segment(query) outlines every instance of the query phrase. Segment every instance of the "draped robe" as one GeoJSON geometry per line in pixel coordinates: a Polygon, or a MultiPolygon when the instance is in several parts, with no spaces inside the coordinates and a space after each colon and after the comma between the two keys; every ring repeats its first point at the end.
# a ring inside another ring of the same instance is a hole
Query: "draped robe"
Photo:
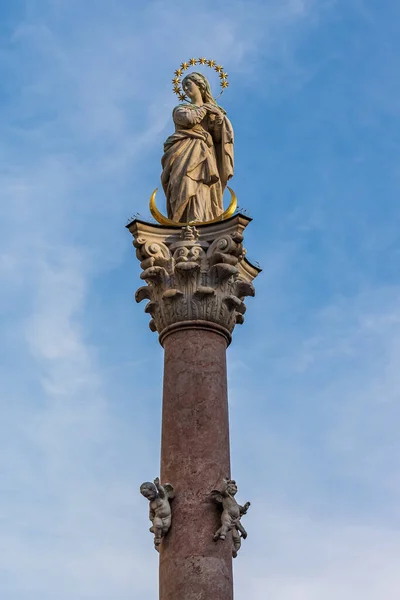
{"type": "Polygon", "coordinates": [[[173,118],[175,125],[175,133],[168,137],[164,145],[164,154],[162,158],[162,171],[161,180],[167,201],[168,218],[175,221],[186,222],[195,221],[202,222],[214,219],[223,214],[223,205],[222,198],[227,182],[233,175],[233,131],[231,123],[225,115],[220,124],[218,117],[213,120],[206,108],[190,105],[178,105],[173,112],[173,118]]]}

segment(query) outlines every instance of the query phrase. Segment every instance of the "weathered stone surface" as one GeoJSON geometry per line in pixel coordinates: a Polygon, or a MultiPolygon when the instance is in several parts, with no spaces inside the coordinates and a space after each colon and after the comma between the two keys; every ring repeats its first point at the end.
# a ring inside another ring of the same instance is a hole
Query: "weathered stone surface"
{"type": "Polygon", "coordinates": [[[181,84],[191,102],[187,104],[180,104],[173,109],[175,132],[165,141],[162,162],[163,171],[161,178],[167,202],[168,217],[174,221],[185,222],[205,222],[220,216],[223,212],[222,195],[228,180],[233,176],[234,164],[233,148],[234,138],[232,126],[224,111],[220,109],[212,95],[208,79],[201,73],[193,72],[185,76],[181,84]]]}
{"type": "Polygon", "coordinates": [[[194,227],[171,228],[147,223],[135,220],[128,227],[134,238],[134,245],[143,270],[141,277],[147,284],[138,289],[135,296],[137,302],[148,300],[144,311],[151,316],[150,329],[159,332],[161,342],[167,329],[174,324],[192,321],[202,321],[219,325],[223,329],[228,340],[236,324],[243,324],[246,307],[243,300],[247,296],[255,296],[252,281],[259,273],[259,269],[246,260],[243,245],[243,231],[251,219],[239,214],[225,221],[212,224],[194,227]]]}
{"type": "Polygon", "coordinates": [[[172,506],[172,526],[160,547],[160,600],[233,600],[232,565],[232,546],[231,531],[227,535],[228,543],[217,543],[213,541],[213,535],[220,525],[220,511],[210,494],[230,472],[229,430],[226,367],[226,339],[211,329],[176,329],[164,340],[165,358],[162,424],[161,473],[162,480],[173,481],[176,493],[172,506]]]}
{"type": "Polygon", "coordinates": [[[247,539],[247,533],[241,522],[241,517],[246,514],[251,502],[247,502],[244,506],[239,505],[235,497],[238,490],[235,480],[225,478],[223,484],[220,489],[212,490],[211,495],[214,500],[221,505],[222,510],[221,519],[221,526],[214,535],[214,541],[221,540],[225,542],[228,532],[232,533],[233,546],[232,547],[232,555],[235,559],[241,546],[241,539],[247,539]]]}
{"type": "Polygon", "coordinates": [[[155,548],[158,552],[161,543],[161,539],[167,534],[171,525],[171,512],[170,501],[174,498],[175,494],[173,486],[168,483],[161,485],[158,477],[152,482],[144,482],[140,487],[140,492],[149,502],[149,518],[152,523],[150,531],[154,536],[154,542],[155,548]]]}

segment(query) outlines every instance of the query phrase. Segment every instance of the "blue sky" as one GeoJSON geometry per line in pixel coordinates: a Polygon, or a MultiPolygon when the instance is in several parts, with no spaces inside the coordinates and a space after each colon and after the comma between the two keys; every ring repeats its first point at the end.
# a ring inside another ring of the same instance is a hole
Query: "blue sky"
{"type": "Polygon", "coordinates": [[[133,295],[140,283],[139,269],[125,224],[135,212],[148,217],[148,198],[159,182],[162,143],[171,131],[171,112],[175,101],[170,82],[174,71],[185,58],[205,55],[225,65],[231,85],[221,101],[236,129],[236,169],[232,187],[254,220],[245,232],[248,256],[263,266],[243,327],[237,327],[228,353],[233,474],[239,485],[239,499],[253,501],[245,522],[249,535],[235,564],[236,600],[355,600],[398,600],[400,539],[400,444],[398,430],[400,414],[400,250],[399,235],[400,147],[398,62],[400,5],[388,0],[274,0],[186,1],[14,0],[2,5],[0,27],[0,89],[1,309],[0,597],[6,600],[126,600],[157,597],[157,558],[148,529],[147,508],[137,486],[158,474],[162,369],[162,351],[133,295]]]}

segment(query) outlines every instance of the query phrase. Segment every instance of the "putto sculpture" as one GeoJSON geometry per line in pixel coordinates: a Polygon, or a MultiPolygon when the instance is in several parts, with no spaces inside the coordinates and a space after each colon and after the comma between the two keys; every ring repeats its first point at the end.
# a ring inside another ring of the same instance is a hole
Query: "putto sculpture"
{"type": "Polygon", "coordinates": [[[251,502],[246,502],[244,506],[239,505],[235,498],[238,489],[235,481],[230,479],[225,479],[222,490],[212,490],[211,495],[215,502],[222,504],[221,526],[214,535],[214,541],[225,540],[229,531],[232,531],[232,540],[233,544],[232,555],[235,559],[241,546],[241,537],[246,540],[247,533],[240,521],[241,517],[246,514],[251,502]]]}
{"type": "Polygon", "coordinates": [[[234,174],[234,155],[233,150],[234,138],[233,129],[224,109],[218,105],[212,93],[209,81],[201,72],[191,72],[182,78],[184,73],[190,66],[205,65],[216,71],[219,76],[222,91],[228,87],[227,75],[221,66],[212,60],[192,58],[175,71],[175,77],[172,81],[174,91],[182,102],[175,107],[172,114],[176,131],[166,139],[164,146],[161,181],[166,196],[168,219],[162,217],[155,205],[155,192],[149,205],[153,216],[163,224],[194,224],[214,222],[232,215],[236,207],[236,197],[231,189],[232,199],[228,214],[224,211],[222,197],[228,181],[234,174]]]}
{"type": "Polygon", "coordinates": [[[144,482],[140,487],[140,491],[143,496],[149,500],[149,518],[152,523],[152,526],[149,531],[154,534],[154,542],[155,548],[158,552],[161,540],[167,533],[171,525],[171,510],[170,501],[175,497],[174,488],[168,482],[161,487],[159,478],[155,478],[154,483],[148,482],[144,482]]]}

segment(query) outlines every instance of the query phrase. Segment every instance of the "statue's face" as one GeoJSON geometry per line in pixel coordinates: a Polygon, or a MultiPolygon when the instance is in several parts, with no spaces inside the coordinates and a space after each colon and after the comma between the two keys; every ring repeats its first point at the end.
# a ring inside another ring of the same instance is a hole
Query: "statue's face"
{"type": "Polygon", "coordinates": [[[228,493],[229,494],[233,496],[237,493],[238,489],[236,484],[235,481],[230,481],[226,488],[228,493]]]}
{"type": "Polygon", "coordinates": [[[183,89],[186,94],[192,102],[195,102],[201,94],[200,88],[197,86],[195,82],[190,79],[187,79],[184,83],[183,85],[183,89]]]}
{"type": "Polygon", "coordinates": [[[151,488],[152,487],[144,487],[140,489],[142,495],[146,498],[151,501],[155,499],[157,495],[157,494],[156,490],[151,488]]]}

